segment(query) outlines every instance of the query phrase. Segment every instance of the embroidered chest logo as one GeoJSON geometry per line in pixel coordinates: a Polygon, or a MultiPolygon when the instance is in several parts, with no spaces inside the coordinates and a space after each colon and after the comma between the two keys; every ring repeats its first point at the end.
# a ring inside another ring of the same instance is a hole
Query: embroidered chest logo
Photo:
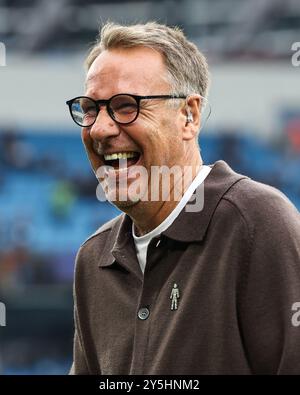
{"type": "Polygon", "coordinates": [[[176,283],[174,283],[170,296],[171,302],[171,310],[177,310],[178,306],[178,299],[180,298],[180,294],[179,289],[176,283]]]}

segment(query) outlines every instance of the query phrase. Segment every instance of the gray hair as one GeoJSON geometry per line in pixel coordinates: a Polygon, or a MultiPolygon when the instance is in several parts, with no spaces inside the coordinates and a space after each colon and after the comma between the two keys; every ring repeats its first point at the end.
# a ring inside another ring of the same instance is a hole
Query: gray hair
{"type": "Polygon", "coordinates": [[[125,26],[109,22],[101,28],[99,36],[94,45],[90,50],[85,61],[87,71],[99,54],[105,50],[117,48],[129,48],[141,46],[151,48],[158,51],[163,55],[167,71],[166,77],[172,88],[172,94],[179,94],[188,95],[194,93],[198,94],[206,98],[209,86],[209,73],[206,58],[192,42],[188,41],[183,32],[177,27],[169,27],[165,25],[154,22],[149,22],[145,24],[140,24],[125,26]]]}

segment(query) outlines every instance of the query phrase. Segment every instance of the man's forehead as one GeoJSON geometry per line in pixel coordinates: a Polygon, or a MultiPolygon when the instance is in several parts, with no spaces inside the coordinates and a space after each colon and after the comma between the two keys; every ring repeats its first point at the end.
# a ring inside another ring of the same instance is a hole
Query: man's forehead
{"type": "Polygon", "coordinates": [[[115,50],[105,51],[98,56],[92,64],[86,76],[85,87],[87,89],[92,86],[100,84],[100,85],[123,81],[129,83],[140,83],[153,85],[153,83],[162,81],[162,72],[165,67],[161,56],[158,52],[147,48],[141,48],[143,49],[115,50]]]}
{"type": "Polygon", "coordinates": [[[87,73],[85,84],[88,85],[95,83],[104,81],[108,81],[114,78],[118,77],[119,79],[130,80],[135,78],[136,77],[152,80],[152,78],[147,73],[143,73],[139,74],[137,70],[127,70],[123,68],[121,65],[119,70],[113,70],[109,69],[105,70],[96,69],[92,71],[87,73]]]}
{"type": "MultiPolygon", "coordinates": [[[[156,81],[153,80],[150,75],[139,75],[136,73],[121,72],[117,77],[110,74],[112,73],[94,73],[87,77],[85,84],[85,92],[90,91],[92,92],[99,89],[102,90],[108,89],[112,91],[112,94],[118,93],[122,93],[143,94],[142,89],[146,92],[151,91],[152,87],[156,85],[156,81]]],[[[161,82],[161,78],[157,77],[157,83],[161,82]]]]}

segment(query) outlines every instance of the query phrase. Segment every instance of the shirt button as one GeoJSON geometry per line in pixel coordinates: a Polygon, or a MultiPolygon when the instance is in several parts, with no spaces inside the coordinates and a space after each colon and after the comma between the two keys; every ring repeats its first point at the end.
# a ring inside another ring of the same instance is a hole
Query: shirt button
{"type": "Polygon", "coordinates": [[[146,320],[149,317],[150,313],[149,309],[144,307],[142,308],[140,308],[138,312],[138,318],[142,320],[146,320]]]}

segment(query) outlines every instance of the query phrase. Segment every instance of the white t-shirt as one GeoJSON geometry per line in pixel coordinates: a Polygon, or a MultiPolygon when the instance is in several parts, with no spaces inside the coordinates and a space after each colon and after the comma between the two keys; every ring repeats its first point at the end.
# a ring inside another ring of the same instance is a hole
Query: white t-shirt
{"type": "Polygon", "coordinates": [[[135,244],[137,255],[138,260],[142,271],[144,274],[146,264],[147,250],[149,244],[151,240],[155,237],[159,235],[169,227],[174,221],[178,216],[182,210],[186,205],[190,199],[194,192],[205,179],[212,169],[208,166],[204,165],[200,168],[199,172],[190,185],[177,205],[174,209],[164,221],[154,229],[148,233],[140,237],[136,236],[134,229],[134,224],[132,224],[132,232],[135,244]]]}

